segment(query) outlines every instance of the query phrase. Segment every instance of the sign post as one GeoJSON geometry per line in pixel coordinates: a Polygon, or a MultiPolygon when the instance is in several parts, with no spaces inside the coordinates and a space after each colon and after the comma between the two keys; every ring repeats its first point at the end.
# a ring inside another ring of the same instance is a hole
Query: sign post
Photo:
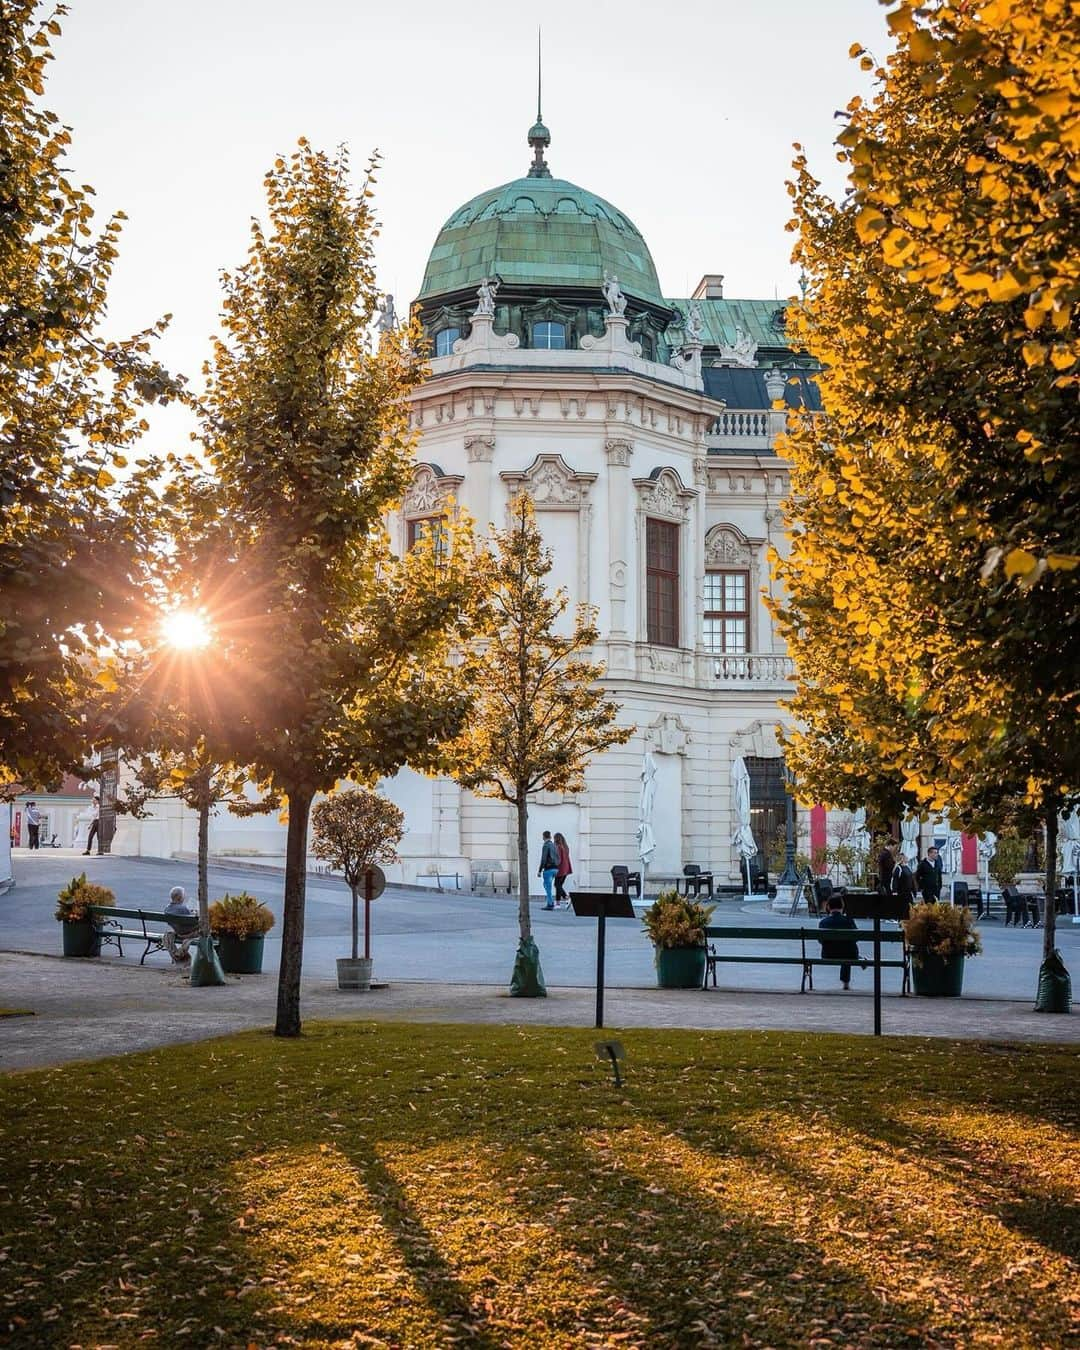
{"type": "Polygon", "coordinates": [[[598,921],[597,934],[596,1016],[595,1025],[598,1029],[603,1027],[603,1008],[606,925],[607,918],[635,918],[635,913],[628,893],[576,892],[572,895],[571,903],[577,917],[596,917],[598,921]]]}
{"type": "Polygon", "coordinates": [[[364,959],[371,960],[370,933],[370,908],[372,901],[382,895],[385,888],[386,881],[384,871],[373,863],[365,869],[364,876],[364,959]]]}
{"type": "MultiPolygon", "coordinates": [[[[873,922],[874,967],[874,1036],[882,1036],[881,945],[881,920],[886,919],[901,920],[907,917],[909,907],[907,902],[893,896],[882,896],[876,892],[854,893],[848,890],[844,896],[844,909],[850,918],[870,918],[873,922]]],[[[839,934],[846,930],[833,930],[839,934]]]]}

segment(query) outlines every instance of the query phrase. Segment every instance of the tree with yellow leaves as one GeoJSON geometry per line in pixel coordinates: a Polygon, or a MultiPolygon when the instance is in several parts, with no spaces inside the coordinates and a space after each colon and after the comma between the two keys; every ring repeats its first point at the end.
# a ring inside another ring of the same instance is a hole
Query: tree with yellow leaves
{"type": "Polygon", "coordinates": [[[106,337],[107,297],[123,216],[117,212],[96,232],[91,187],[79,184],[68,164],[72,134],[40,101],[63,6],[40,8],[36,0],[5,0],[0,10],[0,791],[18,782],[40,783],[83,764],[98,737],[84,715],[103,665],[102,649],[130,637],[157,543],[157,524],[167,504],[154,488],[159,466],[146,459],[129,466],[127,457],[145,429],[144,407],[180,396],[183,387],[150,354],[165,322],[122,340],[106,337]]]}
{"type": "MultiPolygon", "coordinates": [[[[795,162],[796,258],[809,278],[805,302],[793,310],[794,337],[822,363],[823,418],[795,418],[785,445],[792,464],[791,550],[775,568],[787,591],[777,616],[797,663],[796,730],[787,755],[803,786],[840,805],[860,801],[860,780],[895,781],[926,809],[947,805],[972,828],[990,824],[1004,799],[1017,793],[1047,822],[1050,889],[1058,812],[1076,802],[1080,780],[1080,672],[1076,601],[1080,539],[1078,400],[1080,353],[1075,323],[1080,287],[1080,5],[1063,0],[973,5],[949,0],[929,8],[903,3],[888,16],[897,46],[881,66],[858,46],[851,53],[876,74],[877,92],[871,101],[852,100],[838,143],[851,188],[840,204],[825,196],[802,155],[795,162]]],[[[1047,913],[1046,949],[1053,944],[1052,904],[1047,913]]]]}

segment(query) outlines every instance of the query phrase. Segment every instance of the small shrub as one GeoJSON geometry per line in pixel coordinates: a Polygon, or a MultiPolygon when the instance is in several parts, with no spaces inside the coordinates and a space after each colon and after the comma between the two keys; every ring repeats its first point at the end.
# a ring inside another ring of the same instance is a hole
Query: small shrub
{"type": "Polygon", "coordinates": [[[226,895],[211,904],[209,910],[210,929],[213,936],[226,936],[240,939],[263,935],[273,927],[275,920],[269,908],[250,894],[242,892],[235,895],[226,895]]]}
{"type": "Polygon", "coordinates": [[[115,906],[115,894],[108,888],[89,882],[85,872],[75,877],[59,892],[55,918],[62,922],[76,922],[88,919],[90,906],[115,906]]]}
{"type": "Polygon", "coordinates": [[[981,939],[967,907],[938,903],[920,903],[913,906],[909,917],[903,925],[908,944],[911,949],[915,964],[921,966],[923,955],[931,954],[946,960],[958,955],[972,956],[982,952],[981,939]]]}
{"type": "Polygon", "coordinates": [[[679,894],[674,890],[660,892],[653,904],[643,915],[644,929],[655,947],[667,949],[693,947],[702,947],[706,945],[705,929],[715,909],[715,905],[705,905],[679,894]]]}

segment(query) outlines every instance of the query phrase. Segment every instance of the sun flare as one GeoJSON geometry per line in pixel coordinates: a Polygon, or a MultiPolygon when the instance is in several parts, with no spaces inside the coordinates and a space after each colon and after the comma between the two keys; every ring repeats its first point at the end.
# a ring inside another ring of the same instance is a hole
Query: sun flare
{"type": "Polygon", "coordinates": [[[197,612],[188,610],[177,610],[162,619],[161,630],[165,642],[170,646],[179,650],[192,651],[205,647],[211,639],[210,627],[205,617],[197,612]]]}

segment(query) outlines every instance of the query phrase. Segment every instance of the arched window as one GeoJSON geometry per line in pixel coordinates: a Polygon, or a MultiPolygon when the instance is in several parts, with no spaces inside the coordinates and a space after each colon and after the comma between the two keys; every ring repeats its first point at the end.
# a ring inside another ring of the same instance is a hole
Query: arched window
{"type": "Polygon", "coordinates": [[[560,322],[545,321],[534,324],[532,331],[532,344],[534,348],[553,350],[566,348],[566,325],[560,322]]]}
{"type": "Polygon", "coordinates": [[[460,337],[460,329],[455,328],[446,328],[438,332],[435,339],[435,357],[444,357],[452,354],[454,342],[460,337]]]}

